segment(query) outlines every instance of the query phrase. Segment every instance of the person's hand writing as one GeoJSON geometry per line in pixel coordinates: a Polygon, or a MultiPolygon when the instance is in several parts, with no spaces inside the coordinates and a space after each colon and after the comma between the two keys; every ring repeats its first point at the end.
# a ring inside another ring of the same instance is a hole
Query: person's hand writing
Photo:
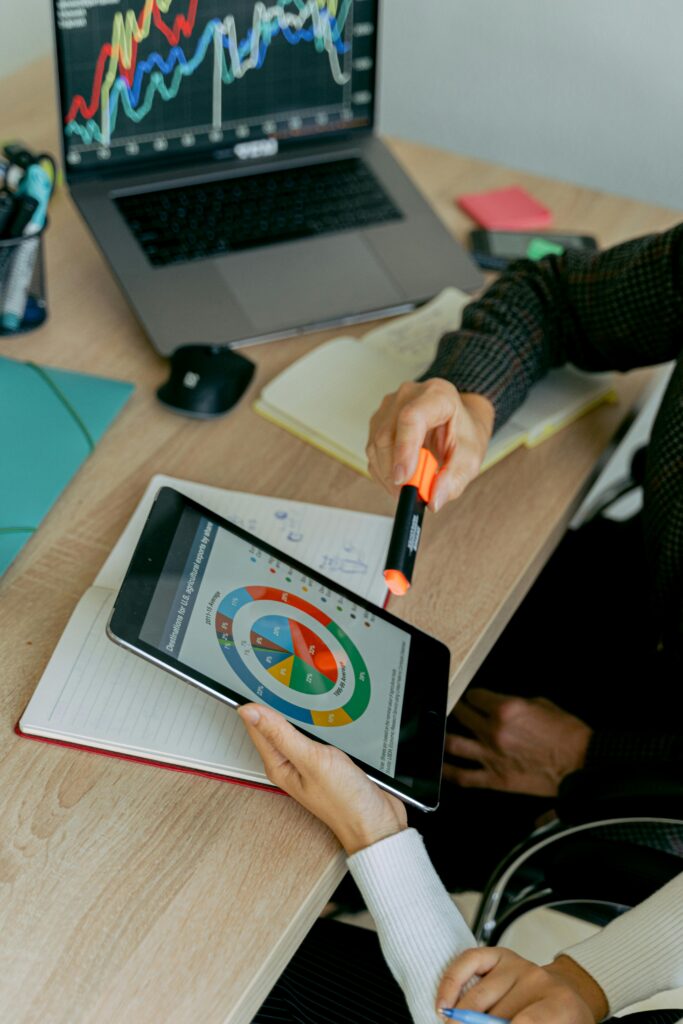
{"type": "Polygon", "coordinates": [[[437,1009],[452,1007],[486,1013],[509,1020],[514,1024],[595,1024],[607,1015],[609,1008],[603,991],[594,979],[569,957],[561,956],[551,965],[540,967],[503,948],[472,948],[454,960],[445,973],[437,994],[437,1009]],[[476,976],[480,979],[462,996],[463,987],[476,976]]]}
{"type": "Polygon", "coordinates": [[[467,486],[478,474],[493,430],[494,408],[488,399],[478,394],[460,394],[450,382],[437,378],[423,382],[405,382],[396,392],[386,396],[371,420],[367,452],[370,474],[393,495],[416,471],[420,447],[428,447],[436,457],[441,468],[432,492],[430,507],[435,512],[447,502],[459,497],[467,486]]]}
{"type": "Polygon", "coordinates": [[[483,689],[471,689],[456,706],[453,715],[472,736],[449,734],[446,740],[446,753],[477,763],[477,767],[466,768],[446,763],[443,775],[463,787],[491,789],[547,797],[556,796],[562,778],[583,767],[592,731],[588,725],[544,698],[528,699],[494,693],[483,689]]]}
{"type": "Polygon", "coordinates": [[[239,714],[263,761],[269,779],[327,825],[336,835],[349,855],[407,828],[406,810],[402,802],[379,788],[340,750],[307,737],[271,708],[252,703],[239,708],[239,714]]]}

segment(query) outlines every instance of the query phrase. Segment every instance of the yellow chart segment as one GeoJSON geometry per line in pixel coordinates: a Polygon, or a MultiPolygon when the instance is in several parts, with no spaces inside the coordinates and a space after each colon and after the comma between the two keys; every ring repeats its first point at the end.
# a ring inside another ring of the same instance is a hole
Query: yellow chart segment
{"type": "Polygon", "coordinates": [[[112,26],[111,54],[106,75],[102,84],[101,103],[102,114],[108,120],[110,92],[117,78],[119,63],[123,69],[130,69],[132,60],[132,44],[134,40],[138,44],[149,36],[152,20],[153,10],[156,4],[161,14],[167,13],[171,6],[173,0],[146,0],[140,19],[131,9],[124,14],[118,11],[114,16],[112,26]]]}
{"type": "Polygon", "coordinates": [[[328,711],[311,711],[311,716],[314,724],[320,726],[336,726],[347,725],[353,721],[343,708],[339,708],[328,711]]]}
{"type": "Polygon", "coordinates": [[[267,671],[282,684],[288,686],[290,685],[292,672],[294,665],[294,657],[293,655],[267,671]]]}
{"type": "Polygon", "coordinates": [[[113,17],[111,43],[112,51],[109,63],[108,74],[104,84],[105,88],[110,89],[116,79],[119,60],[123,68],[130,68],[132,59],[132,44],[133,40],[138,43],[146,39],[150,32],[153,10],[156,5],[162,14],[167,13],[171,6],[173,0],[146,0],[141,18],[132,10],[128,10],[125,14],[118,12],[113,17]]]}

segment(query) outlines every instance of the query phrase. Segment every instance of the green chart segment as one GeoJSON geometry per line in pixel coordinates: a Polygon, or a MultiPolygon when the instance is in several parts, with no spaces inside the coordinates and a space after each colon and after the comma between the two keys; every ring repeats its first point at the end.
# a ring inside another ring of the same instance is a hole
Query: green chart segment
{"type": "Polygon", "coordinates": [[[215,625],[218,642],[226,659],[258,697],[297,720],[327,726],[348,724],[358,719],[368,707],[370,696],[370,681],[366,666],[355,645],[341,628],[318,608],[296,596],[273,588],[242,588],[224,597],[217,611],[215,625]],[[255,656],[256,661],[275,682],[276,686],[271,690],[260,675],[255,674],[235,643],[232,623],[243,607],[252,601],[278,599],[311,615],[338,643],[342,653],[335,655],[320,634],[290,615],[275,613],[266,614],[254,621],[249,634],[249,653],[255,656]],[[314,696],[327,694],[347,676],[349,666],[353,673],[353,692],[347,702],[339,708],[318,710],[302,708],[283,696],[288,691],[314,696]]]}

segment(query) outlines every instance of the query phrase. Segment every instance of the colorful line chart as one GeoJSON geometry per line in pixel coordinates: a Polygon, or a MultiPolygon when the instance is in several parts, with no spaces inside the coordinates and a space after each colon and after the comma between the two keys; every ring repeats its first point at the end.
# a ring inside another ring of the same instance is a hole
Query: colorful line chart
{"type": "Polygon", "coordinates": [[[145,0],[141,9],[111,10],[121,0],[84,0],[81,12],[78,0],[57,0],[57,17],[66,67],[65,138],[83,146],[111,147],[119,137],[130,144],[142,130],[150,134],[176,131],[190,138],[195,131],[206,131],[216,142],[226,126],[238,123],[245,134],[252,120],[272,120],[280,109],[305,114],[309,109],[344,108],[350,117],[352,77],[351,49],[354,36],[372,34],[373,25],[358,34],[353,24],[354,0],[283,0],[270,4],[248,0],[145,0]],[[263,68],[269,68],[267,80],[263,79],[263,68]],[[249,80],[248,91],[239,85],[249,80]]]}
{"type": "Polygon", "coordinates": [[[311,603],[291,593],[272,587],[247,586],[235,589],[222,598],[215,615],[215,632],[222,653],[239,678],[257,697],[296,721],[325,727],[346,725],[358,721],[370,703],[371,685],[368,670],[358,649],[339,624],[311,603]],[[334,691],[343,702],[336,706],[308,706],[334,691]],[[239,630],[239,618],[248,611],[248,628],[239,630]],[[253,617],[254,603],[263,604],[264,614],[253,617]],[[294,699],[296,694],[303,695],[303,704],[294,699]],[[273,611],[273,601],[281,607],[273,611]],[[304,620],[315,623],[314,628],[304,620]]]}

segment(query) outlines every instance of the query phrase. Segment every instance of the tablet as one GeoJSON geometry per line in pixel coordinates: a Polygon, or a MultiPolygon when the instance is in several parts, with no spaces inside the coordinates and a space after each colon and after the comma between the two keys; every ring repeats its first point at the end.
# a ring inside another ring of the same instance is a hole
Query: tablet
{"type": "Polygon", "coordinates": [[[437,808],[445,737],[450,652],[444,644],[359,597],[170,488],[164,486],[157,495],[115,603],[107,629],[110,639],[233,707],[253,700],[274,707],[305,733],[343,749],[377,783],[406,801],[428,811],[437,808]]]}

